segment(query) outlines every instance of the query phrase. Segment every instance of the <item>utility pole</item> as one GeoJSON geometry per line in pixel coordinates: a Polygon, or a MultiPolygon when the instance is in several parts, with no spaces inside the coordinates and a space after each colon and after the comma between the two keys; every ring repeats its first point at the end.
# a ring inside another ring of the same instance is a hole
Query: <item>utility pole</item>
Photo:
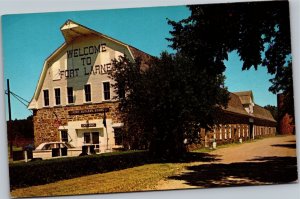
{"type": "Polygon", "coordinates": [[[7,137],[9,137],[10,151],[10,158],[13,158],[13,137],[12,135],[13,131],[12,133],[11,123],[12,119],[11,121],[11,107],[10,96],[10,92],[9,79],[7,79],[7,87],[8,103],[8,107],[9,119],[7,127],[8,128],[7,131],[9,132],[9,136],[7,137]]]}

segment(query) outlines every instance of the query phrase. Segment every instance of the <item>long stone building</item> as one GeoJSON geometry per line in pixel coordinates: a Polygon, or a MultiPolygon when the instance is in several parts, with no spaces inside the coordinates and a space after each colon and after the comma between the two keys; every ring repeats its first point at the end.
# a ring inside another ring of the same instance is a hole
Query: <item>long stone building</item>
{"type": "MultiPolygon", "coordinates": [[[[126,55],[131,61],[140,56],[144,65],[151,59],[150,55],[129,45],[83,26],[68,19],[60,28],[65,40],[63,44],[45,60],[43,68],[33,97],[28,108],[34,111],[34,134],[36,146],[43,142],[58,141],[65,141],[70,143],[76,147],[80,147],[86,144],[93,144],[97,150],[102,152],[106,151],[110,151],[115,148],[122,147],[122,130],[123,124],[117,111],[118,102],[112,98],[115,94],[111,85],[114,83],[108,76],[108,72],[112,69],[112,59],[126,55]]],[[[257,136],[270,135],[274,135],[276,123],[270,112],[255,104],[252,92],[248,92],[231,93],[228,108],[222,113],[225,123],[222,125],[216,125],[212,132],[205,132],[202,128],[200,132],[201,137],[205,138],[205,144],[209,143],[213,140],[219,143],[235,141],[241,139],[254,138],[257,136]]]]}
{"type": "Polygon", "coordinates": [[[241,92],[230,93],[230,99],[228,103],[228,107],[220,113],[221,120],[221,124],[215,126],[212,131],[207,132],[203,129],[201,129],[201,138],[203,138],[201,144],[206,146],[210,146],[214,141],[218,144],[228,143],[235,142],[240,142],[244,141],[248,139],[253,139],[267,136],[271,136],[276,134],[276,127],[277,123],[269,111],[258,105],[254,103],[254,99],[252,91],[245,91],[241,92]]]}

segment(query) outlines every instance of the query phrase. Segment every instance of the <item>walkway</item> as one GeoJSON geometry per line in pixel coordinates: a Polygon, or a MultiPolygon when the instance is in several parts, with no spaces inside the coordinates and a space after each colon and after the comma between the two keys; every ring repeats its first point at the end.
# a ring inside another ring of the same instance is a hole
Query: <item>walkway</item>
{"type": "Polygon", "coordinates": [[[159,190],[164,189],[196,188],[219,187],[232,186],[255,185],[277,184],[293,182],[297,180],[297,170],[296,147],[296,143],[295,136],[277,137],[267,138],[253,142],[219,149],[210,153],[210,155],[215,155],[215,157],[218,161],[211,163],[193,163],[193,165],[189,166],[180,174],[161,181],[156,188],[159,190]]]}

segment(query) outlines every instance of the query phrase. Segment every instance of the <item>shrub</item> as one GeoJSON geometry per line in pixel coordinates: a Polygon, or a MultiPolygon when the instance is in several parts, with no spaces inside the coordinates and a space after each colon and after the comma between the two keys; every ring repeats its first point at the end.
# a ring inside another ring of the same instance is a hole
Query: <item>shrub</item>
{"type": "Polygon", "coordinates": [[[128,152],[116,152],[104,154],[78,157],[74,157],[55,159],[40,161],[36,161],[25,163],[18,163],[9,165],[10,179],[10,185],[11,189],[31,186],[45,184],[61,180],[73,178],[88,175],[108,172],[142,165],[151,161],[146,151],[130,151],[128,152]]]}

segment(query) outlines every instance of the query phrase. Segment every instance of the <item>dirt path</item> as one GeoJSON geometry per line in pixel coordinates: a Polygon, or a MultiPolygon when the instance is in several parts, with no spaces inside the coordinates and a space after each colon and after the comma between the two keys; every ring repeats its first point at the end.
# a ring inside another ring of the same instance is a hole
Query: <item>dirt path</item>
{"type": "Polygon", "coordinates": [[[287,136],[283,137],[277,137],[267,138],[249,143],[245,143],[236,146],[219,149],[209,153],[211,155],[215,155],[218,161],[211,163],[194,163],[177,176],[174,176],[164,180],[161,180],[156,188],[160,190],[163,189],[177,189],[196,188],[209,187],[232,186],[267,184],[287,183],[297,180],[296,155],[296,140],[295,136],[287,136]]]}

